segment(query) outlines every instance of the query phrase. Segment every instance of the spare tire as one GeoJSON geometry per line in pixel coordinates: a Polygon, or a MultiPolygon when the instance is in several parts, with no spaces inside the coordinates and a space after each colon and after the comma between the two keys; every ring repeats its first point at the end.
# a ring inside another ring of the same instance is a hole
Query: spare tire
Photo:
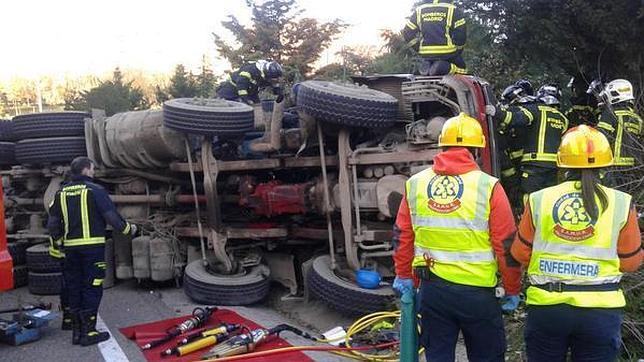
{"type": "Polygon", "coordinates": [[[334,309],[344,314],[354,316],[389,310],[394,307],[395,299],[395,294],[390,287],[382,287],[378,289],[367,289],[361,288],[354,283],[339,277],[333,271],[330,266],[330,255],[324,255],[318,257],[313,261],[311,270],[308,275],[308,286],[312,295],[327,303],[334,309]]]}
{"type": "Polygon", "coordinates": [[[233,135],[242,134],[254,130],[254,109],[248,105],[242,103],[218,99],[186,98],[179,98],[164,102],[163,109],[164,125],[169,128],[189,134],[220,135],[233,135]]]}
{"type": "Polygon", "coordinates": [[[31,294],[42,295],[55,295],[59,294],[62,288],[63,282],[63,278],[62,273],[38,273],[29,271],[28,276],[28,289],[31,294]]]}
{"type": "Polygon", "coordinates": [[[47,244],[39,244],[28,248],[26,251],[26,259],[28,268],[32,272],[45,273],[60,272],[63,268],[62,259],[58,259],[50,256],[47,244]]]}
{"type": "Polygon", "coordinates": [[[84,119],[92,117],[89,113],[81,112],[57,112],[53,113],[37,113],[17,116],[13,118],[13,134],[18,140],[36,138],[64,137],[69,136],[84,136],[84,119]]]}
{"type": "Polygon", "coordinates": [[[398,112],[398,102],[396,98],[386,93],[361,86],[350,84],[340,84],[324,81],[306,81],[301,84],[297,96],[297,105],[305,113],[321,121],[345,126],[375,128],[383,128],[392,126],[396,119],[398,112]]]}
{"type": "Polygon", "coordinates": [[[13,128],[13,122],[8,120],[0,120],[0,141],[5,142],[10,142],[14,141],[13,128]]]}
{"type": "Polygon", "coordinates": [[[15,158],[15,147],[14,143],[10,142],[6,142],[0,141],[0,166],[10,166],[16,163],[15,158]]]}
{"type": "Polygon", "coordinates": [[[269,279],[270,271],[267,266],[261,265],[250,268],[246,272],[233,275],[220,275],[212,273],[204,267],[202,260],[196,260],[187,265],[184,275],[184,291],[186,295],[196,302],[211,305],[249,305],[263,300],[267,295],[269,291],[269,279]]]}
{"type": "Polygon", "coordinates": [[[22,164],[34,164],[36,165],[48,163],[70,163],[74,158],[87,155],[84,137],[55,137],[51,138],[28,139],[17,142],[15,146],[15,152],[17,161],[22,164]]]}

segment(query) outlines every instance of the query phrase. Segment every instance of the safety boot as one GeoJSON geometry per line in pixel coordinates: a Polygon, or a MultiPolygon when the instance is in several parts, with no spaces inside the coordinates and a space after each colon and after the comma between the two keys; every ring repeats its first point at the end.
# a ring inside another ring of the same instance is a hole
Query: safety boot
{"type": "Polygon", "coordinates": [[[80,314],[81,324],[80,339],[79,341],[82,346],[87,346],[96,344],[107,340],[110,338],[110,334],[107,332],[100,332],[96,330],[96,314],[91,312],[83,312],[80,314]]]}
{"type": "Polygon", "coordinates": [[[80,344],[81,328],[81,321],[79,312],[74,310],[70,310],[70,312],[72,323],[72,345],[76,345],[80,344]]]}
{"type": "Polygon", "coordinates": [[[61,328],[63,330],[72,330],[72,315],[70,309],[71,308],[65,307],[63,309],[63,315],[62,319],[61,328]]]}

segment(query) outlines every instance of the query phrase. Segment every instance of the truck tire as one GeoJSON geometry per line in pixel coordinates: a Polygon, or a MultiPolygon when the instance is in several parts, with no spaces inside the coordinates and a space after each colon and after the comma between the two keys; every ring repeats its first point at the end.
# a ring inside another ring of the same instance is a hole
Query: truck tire
{"type": "Polygon", "coordinates": [[[62,263],[62,259],[55,258],[49,255],[48,246],[47,244],[38,244],[26,249],[26,256],[27,266],[30,272],[45,273],[61,272],[63,267],[62,263]]]}
{"type": "Polygon", "coordinates": [[[12,142],[14,141],[13,130],[13,122],[8,120],[0,120],[0,141],[3,142],[12,142]]]}
{"type": "Polygon", "coordinates": [[[12,258],[14,266],[24,265],[26,262],[26,250],[28,246],[28,243],[24,241],[16,241],[18,242],[8,243],[8,250],[12,258]]]}
{"type": "Polygon", "coordinates": [[[269,291],[269,279],[270,271],[267,266],[261,265],[250,268],[246,273],[234,275],[216,275],[209,272],[203,265],[202,260],[197,260],[192,262],[186,267],[184,277],[184,293],[195,302],[212,305],[249,305],[263,300],[267,295],[269,291]]]}
{"type": "Polygon", "coordinates": [[[37,138],[66,137],[69,136],[84,136],[84,119],[92,116],[84,112],[56,112],[54,113],[41,113],[22,115],[13,118],[13,136],[18,140],[37,138]]]}
{"type": "Polygon", "coordinates": [[[352,282],[343,279],[339,277],[331,270],[330,263],[330,256],[325,255],[317,257],[313,262],[311,270],[308,275],[308,287],[312,295],[325,302],[335,310],[350,316],[367,314],[376,312],[389,310],[393,307],[395,300],[395,295],[392,289],[388,287],[383,287],[373,290],[360,288],[352,282]]]}
{"type": "Polygon", "coordinates": [[[163,106],[164,125],[169,128],[189,134],[218,135],[234,135],[243,134],[254,130],[254,111],[252,107],[242,103],[218,99],[179,98],[171,100],[165,102],[163,106]]]}
{"type": "Polygon", "coordinates": [[[394,125],[398,112],[398,102],[396,98],[383,92],[355,85],[341,84],[324,81],[307,81],[301,83],[297,97],[297,106],[305,113],[321,121],[350,127],[385,128],[394,125]]]}
{"type": "Polygon", "coordinates": [[[13,267],[13,275],[14,289],[17,288],[22,287],[28,284],[28,269],[26,265],[19,265],[13,267]]]}
{"type": "Polygon", "coordinates": [[[70,163],[74,158],[87,155],[84,137],[55,137],[52,138],[28,139],[17,142],[15,148],[16,160],[21,164],[32,164],[36,165],[48,163],[70,163]]]}
{"type": "Polygon", "coordinates": [[[37,295],[55,295],[60,294],[61,288],[62,290],[63,278],[62,273],[38,273],[30,271],[28,273],[28,288],[30,293],[37,295]]]}
{"type": "Polygon", "coordinates": [[[15,146],[13,142],[8,142],[0,141],[0,166],[10,166],[15,164],[15,146]]]}

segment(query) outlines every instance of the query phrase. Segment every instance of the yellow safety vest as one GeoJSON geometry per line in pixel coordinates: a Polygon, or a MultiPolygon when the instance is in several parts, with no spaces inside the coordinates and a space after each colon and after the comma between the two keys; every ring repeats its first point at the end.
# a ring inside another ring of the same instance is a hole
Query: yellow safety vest
{"type": "Polygon", "coordinates": [[[620,231],[626,223],[629,211],[631,196],[625,193],[602,186],[608,200],[608,207],[601,214],[596,221],[592,221],[584,209],[580,190],[581,186],[578,181],[569,181],[531,194],[529,198],[533,224],[535,228],[532,254],[527,272],[531,285],[527,291],[527,305],[542,305],[567,304],[579,307],[600,308],[617,308],[626,305],[622,290],[600,291],[592,290],[593,286],[618,283],[622,277],[617,249],[617,242],[620,231]],[[534,285],[545,285],[572,286],[590,289],[583,291],[563,291],[557,287],[551,291],[540,288],[534,285]]]}
{"type": "Polygon", "coordinates": [[[471,171],[461,175],[438,175],[430,168],[411,177],[406,184],[406,191],[415,237],[415,254],[412,267],[426,267],[425,256],[431,257],[434,262],[430,269],[432,273],[446,280],[460,284],[484,287],[494,287],[497,282],[497,265],[490,239],[488,222],[490,211],[490,198],[497,179],[479,170],[471,171]]]}

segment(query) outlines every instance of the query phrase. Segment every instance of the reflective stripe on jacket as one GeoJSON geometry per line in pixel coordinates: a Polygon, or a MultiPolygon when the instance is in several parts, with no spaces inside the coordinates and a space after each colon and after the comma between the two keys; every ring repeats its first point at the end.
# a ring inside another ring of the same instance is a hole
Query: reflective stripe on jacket
{"type": "Polygon", "coordinates": [[[403,34],[405,39],[409,45],[417,49],[419,55],[427,57],[439,59],[454,55],[460,52],[465,44],[466,38],[466,21],[461,11],[454,5],[443,1],[435,0],[431,2],[427,1],[416,8],[407,22],[403,34]]]}
{"type": "MultiPolygon", "coordinates": [[[[535,232],[531,257],[527,272],[532,285],[541,285],[562,283],[566,285],[594,285],[618,283],[621,279],[620,262],[617,250],[617,242],[620,231],[626,223],[629,212],[631,196],[625,193],[602,186],[608,200],[608,207],[600,215],[596,221],[591,220],[583,205],[579,181],[569,181],[531,194],[529,200],[535,232]]],[[[527,292],[527,303],[535,305],[550,305],[563,303],[581,307],[608,308],[624,307],[625,302],[622,290],[606,291],[548,291],[531,285],[527,292]]]]}
{"type": "Polygon", "coordinates": [[[430,258],[434,261],[430,268],[433,273],[442,278],[460,284],[484,287],[492,287],[496,285],[498,268],[491,243],[488,223],[490,211],[490,198],[497,179],[479,170],[475,170],[459,175],[438,175],[430,168],[413,176],[406,184],[407,200],[411,216],[411,221],[415,236],[414,243],[415,254],[412,264],[415,268],[427,266],[425,258],[430,258]]]}
{"type": "Polygon", "coordinates": [[[642,118],[630,107],[616,107],[613,114],[609,109],[603,112],[597,125],[598,129],[605,134],[613,146],[614,166],[635,166],[635,152],[637,152],[637,144],[642,137],[643,127],[644,129],[642,118]]]}

